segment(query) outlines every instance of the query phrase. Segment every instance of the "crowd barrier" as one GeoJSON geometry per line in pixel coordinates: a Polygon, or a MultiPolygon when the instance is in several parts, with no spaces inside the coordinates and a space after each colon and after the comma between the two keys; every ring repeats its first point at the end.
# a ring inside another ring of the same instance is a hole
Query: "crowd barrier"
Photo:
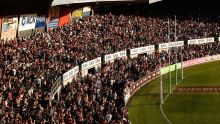
{"type": "Polygon", "coordinates": [[[150,45],[148,46],[142,47],[130,49],[130,56],[131,58],[135,57],[140,54],[147,53],[151,53],[155,51],[155,45],[150,45]]]}
{"type": "Polygon", "coordinates": [[[60,88],[62,84],[62,80],[60,76],[54,83],[51,89],[51,90],[52,99],[54,99],[55,94],[58,93],[60,88]]]}
{"type": "Polygon", "coordinates": [[[81,65],[81,69],[82,75],[83,77],[87,75],[88,74],[88,70],[92,68],[95,68],[97,70],[101,69],[101,57],[98,57],[98,58],[91,60],[87,62],[85,62],[81,65]]]}
{"type": "Polygon", "coordinates": [[[135,82],[130,82],[130,90],[129,88],[128,92],[125,93],[125,98],[124,98],[126,105],[128,102],[135,92],[139,90],[140,88],[148,83],[153,79],[157,77],[160,73],[160,71],[158,70],[155,71],[150,73],[150,74],[143,77],[137,81],[135,82]]]}
{"type": "MultiPolygon", "coordinates": [[[[54,83],[55,86],[52,87],[51,92],[53,96],[57,93],[58,93],[60,88],[57,85],[59,84],[59,85],[63,84],[64,86],[66,85],[74,79],[75,79],[77,74],[80,72],[83,77],[87,75],[89,69],[94,68],[99,71],[101,68],[102,64],[109,62],[114,62],[115,59],[128,57],[132,58],[140,54],[149,53],[151,53],[155,51],[156,49],[155,45],[150,45],[148,46],[135,48],[123,51],[121,51],[111,54],[106,55],[102,57],[99,57],[95,59],[85,62],[78,66],[77,66],[63,74],[61,83],[56,83],[54,83]],[[129,51],[129,54],[126,52],[129,51]]],[[[166,49],[173,47],[181,47],[184,45],[184,41],[177,41],[175,42],[174,42],[158,44],[159,47],[158,48],[159,50],[166,49]]],[[[196,63],[201,63],[212,60],[214,59],[213,57],[207,57],[201,58],[194,60],[185,61],[183,64],[183,67],[187,67],[196,63]]],[[[214,42],[214,38],[212,36],[211,38],[207,38],[191,40],[188,40],[188,45],[191,44],[197,44],[214,42]]],[[[181,63],[177,63],[176,65],[171,65],[171,70],[175,70],[175,67],[177,67],[177,69],[181,68],[181,63]]],[[[164,68],[162,68],[161,73],[164,74],[168,72],[170,70],[166,67],[164,68]]],[[[218,58],[219,60],[219,56],[215,56],[215,58],[215,59],[218,58]]],[[[61,80],[57,81],[55,82],[61,82],[59,81],[61,80]]],[[[125,95],[129,97],[131,96],[127,95],[125,95]]],[[[145,78],[148,79],[150,78],[145,78]]]]}
{"type": "Polygon", "coordinates": [[[65,73],[63,75],[63,84],[64,86],[68,84],[68,82],[71,82],[76,76],[79,72],[79,66],[77,66],[71,69],[65,73]]]}
{"type": "Polygon", "coordinates": [[[121,52],[117,52],[112,54],[105,55],[104,58],[105,63],[110,62],[112,62],[116,59],[127,57],[127,52],[125,51],[119,51],[121,52]]]}
{"type": "Polygon", "coordinates": [[[199,44],[210,43],[214,42],[214,38],[212,37],[213,38],[208,38],[196,39],[188,40],[187,44],[189,45],[192,44],[199,44]]]}
{"type": "Polygon", "coordinates": [[[213,61],[220,60],[220,55],[212,55],[214,56],[209,56],[196,59],[192,60],[185,61],[183,62],[183,66],[184,68],[187,67],[198,64],[200,64],[213,61]]]}

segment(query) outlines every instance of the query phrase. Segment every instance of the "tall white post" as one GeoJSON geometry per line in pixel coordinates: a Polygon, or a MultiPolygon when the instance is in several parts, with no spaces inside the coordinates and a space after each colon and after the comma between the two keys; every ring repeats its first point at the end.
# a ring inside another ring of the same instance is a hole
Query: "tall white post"
{"type": "Polygon", "coordinates": [[[183,64],[183,48],[181,46],[181,79],[183,80],[184,79],[184,75],[183,64]]]}
{"type": "Polygon", "coordinates": [[[177,50],[178,52],[177,43],[177,39],[176,32],[177,34],[176,29],[177,24],[176,21],[176,14],[175,17],[175,43],[176,47],[175,45],[176,49],[175,60],[175,69],[176,75],[176,80],[175,81],[177,86],[178,81],[178,77],[177,76],[178,76],[177,72],[178,74],[177,69],[177,50]]]}
{"type": "Polygon", "coordinates": [[[160,70],[159,68],[160,72],[160,103],[163,104],[163,85],[162,78],[161,65],[161,57],[159,60],[160,66],[160,70]]]}
{"type": "Polygon", "coordinates": [[[171,62],[170,58],[171,60],[170,55],[170,21],[168,17],[168,47],[169,45],[168,50],[169,64],[169,93],[172,93],[171,78],[171,70],[170,63],[171,63],[170,60],[171,62]]]}

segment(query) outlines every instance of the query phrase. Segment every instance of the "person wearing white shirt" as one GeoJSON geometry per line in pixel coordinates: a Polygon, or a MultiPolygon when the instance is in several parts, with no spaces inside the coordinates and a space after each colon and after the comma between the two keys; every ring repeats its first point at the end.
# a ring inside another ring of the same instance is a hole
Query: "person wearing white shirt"
{"type": "Polygon", "coordinates": [[[112,115],[108,112],[106,116],[107,122],[109,123],[111,121],[112,117],[112,115]]]}

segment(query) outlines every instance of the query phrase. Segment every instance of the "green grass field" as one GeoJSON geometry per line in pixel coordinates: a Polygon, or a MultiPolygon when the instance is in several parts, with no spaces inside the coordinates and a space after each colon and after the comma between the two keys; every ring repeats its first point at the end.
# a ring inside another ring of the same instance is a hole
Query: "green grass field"
{"type": "MultiPolygon", "coordinates": [[[[220,93],[194,94],[183,94],[177,93],[179,94],[172,93],[168,98],[163,105],[164,112],[170,121],[174,124],[220,124],[220,93]]],[[[159,91],[160,86],[159,83],[160,79],[155,79],[135,93],[128,105],[129,113],[129,120],[134,124],[167,124],[167,122],[162,115],[160,111],[160,102],[159,104],[160,96],[159,91]]],[[[184,80],[180,79],[181,74],[181,70],[178,70],[178,86],[220,86],[220,72],[219,74],[220,66],[220,61],[217,61],[208,63],[194,66],[184,69],[184,80]]],[[[163,81],[164,97],[168,94],[169,85],[168,84],[168,75],[163,75],[163,81]]],[[[175,81],[175,74],[176,73],[172,72],[172,87],[174,87],[175,81]]]]}

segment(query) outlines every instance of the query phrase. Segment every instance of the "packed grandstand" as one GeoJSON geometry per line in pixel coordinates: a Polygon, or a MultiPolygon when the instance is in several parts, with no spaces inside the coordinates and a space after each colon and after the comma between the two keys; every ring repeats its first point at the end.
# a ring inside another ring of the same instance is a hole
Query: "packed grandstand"
{"type": "Polygon", "coordinates": [[[162,60],[162,66],[168,66],[168,52],[167,48],[161,49],[160,45],[169,42],[184,41],[182,45],[170,48],[171,59],[171,63],[181,62],[181,55],[183,55],[183,61],[219,54],[220,50],[218,39],[220,32],[219,16],[208,12],[191,12],[181,15],[181,13],[177,14],[176,23],[173,15],[165,15],[162,13],[155,16],[138,11],[129,13],[128,11],[124,12],[114,10],[111,12],[101,13],[86,17],[77,19],[72,22],[45,32],[36,33],[32,36],[28,37],[17,37],[13,39],[2,39],[0,45],[0,103],[1,107],[0,112],[0,123],[5,124],[11,123],[20,124],[50,124],[54,123],[61,124],[88,124],[92,123],[103,124],[124,124],[129,123],[125,95],[130,94],[131,83],[136,81],[142,77],[151,73],[159,69],[159,60],[162,60]],[[138,55],[132,56],[132,49],[143,47],[152,46],[151,51],[142,52],[138,55]],[[115,57],[110,61],[106,61],[106,55],[113,55],[124,50],[124,55],[115,57]],[[90,68],[85,67],[90,65],[86,63],[98,58],[101,59],[98,64],[90,68]],[[205,42],[196,44],[197,43],[188,44],[191,39],[198,39],[205,42]],[[170,25],[171,30],[170,40],[168,36],[168,25],[170,25]],[[74,74],[64,74],[74,68],[74,74]],[[71,75],[71,79],[64,83],[65,79],[71,75]],[[176,24],[176,37],[174,29],[176,24]],[[208,38],[212,39],[204,41],[208,38]]]}

